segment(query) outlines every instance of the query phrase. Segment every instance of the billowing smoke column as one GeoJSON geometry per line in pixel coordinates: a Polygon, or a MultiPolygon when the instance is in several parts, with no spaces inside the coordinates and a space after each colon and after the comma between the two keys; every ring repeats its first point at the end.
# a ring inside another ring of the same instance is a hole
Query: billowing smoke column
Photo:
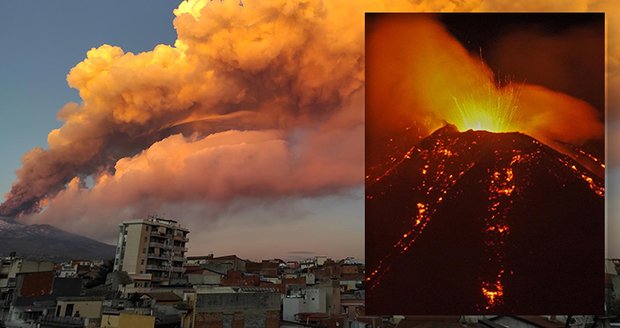
{"type": "MultiPolygon", "coordinates": [[[[363,17],[361,5],[313,2],[248,2],[241,6],[235,1],[190,1],[180,3],[174,24],[179,36],[174,46],[158,45],[151,51],[137,54],[127,53],[117,47],[105,45],[89,51],[85,60],[74,67],[67,77],[70,86],[77,89],[83,101],[79,104],[70,103],[60,110],[58,117],[63,123],[62,127],[50,132],[48,138],[49,149],[34,148],[23,157],[23,167],[17,171],[18,178],[0,209],[1,215],[14,216],[37,212],[45,201],[67,186],[72,179],[93,176],[98,186],[120,181],[129,171],[136,180],[146,180],[146,174],[157,169],[174,177],[192,176],[202,182],[197,194],[191,183],[183,188],[195,198],[207,197],[226,198],[235,195],[271,194],[310,194],[329,189],[361,184],[363,174],[363,136],[363,24],[349,24],[347,19],[352,9],[363,17]],[[156,167],[155,158],[164,161],[163,167],[156,167]]],[[[151,183],[148,193],[168,197],[162,186],[151,183]]]]}
{"type": "MultiPolygon", "coordinates": [[[[149,199],[175,201],[179,200],[230,199],[236,196],[307,195],[319,194],[361,184],[363,175],[364,93],[364,11],[490,11],[503,9],[476,1],[389,2],[390,7],[378,1],[355,2],[307,1],[243,1],[243,7],[236,1],[183,1],[176,11],[174,24],[179,37],[173,46],[159,45],[151,51],[137,54],[125,53],[121,48],[105,45],[89,51],[85,60],[72,69],[67,78],[70,86],[79,90],[83,102],[67,104],[57,115],[64,125],[48,135],[48,149],[36,148],[24,155],[17,179],[0,208],[0,215],[17,216],[37,212],[44,204],[51,204],[46,216],[67,217],[65,210],[80,203],[122,206],[137,200],[149,199]],[[84,179],[93,176],[94,186],[84,189],[84,179]]],[[[438,45],[457,51],[454,59],[466,69],[472,67],[482,79],[489,79],[489,72],[437,27],[438,45]]],[[[543,101],[545,97],[528,97],[528,93],[550,95],[550,90],[521,87],[522,101],[543,101]]],[[[438,88],[437,80],[427,79],[399,87],[438,88]]],[[[454,105],[454,99],[432,90],[438,95],[434,101],[425,104],[436,108],[437,101],[454,105]]],[[[587,138],[592,130],[601,130],[597,122],[578,131],[577,139],[587,138]]],[[[390,68],[387,60],[384,69],[397,78],[404,68],[390,68]]],[[[578,109],[565,120],[581,120],[583,111],[578,109]]],[[[383,103],[390,110],[404,109],[392,100],[383,103]]],[[[442,123],[441,115],[435,115],[427,130],[442,123]]],[[[368,124],[382,124],[384,119],[371,117],[368,124]]],[[[457,89],[462,86],[460,77],[452,74],[457,89]]],[[[432,49],[423,47],[420,56],[426,56],[432,49]]],[[[411,105],[410,99],[401,99],[402,105],[411,105]]],[[[531,129],[542,128],[534,121],[531,129]]],[[[576,99],[565,97],[572,105],[576,99]]],[[[583,122],[592,122],[587,114],[583,122]]],[[[402,45],[413,50],[416,45],[402,45]]],[[[587,8],[573,7],[581,12],[587,8]]]]}
{"type": "MultiPolygon", "coordinates": [[[[188,193],[192,199],[230,198],[234,196],[273,195],[310,195],[361,184],[363,179],[364,11],[455,9],[453,2],[414,5],[406,1],[390,3],[391,9],[380,1],[336,3],[329,1],[246,1],[241,7],[237,1],[192,0],[180,2],[174,23],[178,36],[174,46],[158,45],[151,51],[137,54],[126,53],[119,47],[105,45],[89,51],[85,60],[74,67],[67,77],[70,86],[78,90],[83,102],[67,104],[58,114],[63,126],[49,133],[47,150],[36,148],[24,155],[17,179],[0,208],[0,215],[19,216],[39,211],[42,205],[52,202],[59,191],[84,188],[84,177],[92,176],[96,183],[87,197],[105,193],[129,200],[152,197],[176,201],[188,193]],[[163,175],[154,173],[158,169],[164,170],[173,181],[190,181],[176,189],[164,188],[156,182],[163,175]],[[236,156],[240,161],[236,167],[227,161],[236,156]],[[165,148],[168,154],[157,153],[165,148]]],[[[471,5],[463,4],[460,9],[472,9],[471,5]]]]}

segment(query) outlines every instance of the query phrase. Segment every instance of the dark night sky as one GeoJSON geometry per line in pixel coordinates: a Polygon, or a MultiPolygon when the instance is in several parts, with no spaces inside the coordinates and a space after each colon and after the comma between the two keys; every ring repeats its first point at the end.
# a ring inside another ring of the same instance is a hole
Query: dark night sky
{"type": "Polygon", "coordinates": [[[575,27],[582,26],[591,26],[596,25],[604,30],[604,13],[538,13],[534,14],[528,13],[442,13],[437,16],[442,23],[444,23],[453,36],[460,40],[465,47],[473,51],[477,51],[479,47],[486,48],[497,38],[506,33],[519,29],[535,26],[551,34],[560,34],[575,27]]]}
{"type": "Polygon", "coordinates": [[[563,92],[586,101],[598,109],[603,119],[604,107],[604,13],[447,13],[436,16],[446,26],[450,33],[458,39],[464,47],[474,54],[481,53],[485,61],[502,81],[506,78],[519,82],[542,85],[557,91],[563,92]]]}

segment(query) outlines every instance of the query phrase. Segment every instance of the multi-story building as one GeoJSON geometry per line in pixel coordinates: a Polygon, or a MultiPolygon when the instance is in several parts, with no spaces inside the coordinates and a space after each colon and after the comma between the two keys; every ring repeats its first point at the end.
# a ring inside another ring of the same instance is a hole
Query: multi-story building
{"type": "Polygon", "coordinates": [[[21,257],[16,257],[13,252],[10,257],[0,258],[0,326],[3,321],[9,321],[11,309],[11,305],[14,303],[15,295],[15,291],[18,286],[18,278],[20,274],[40,272],[52,272],[54,264],[51,262],[28,260],[21,257]]]}
{"type": "Polygon", "coordinates": [[[120,230],[115,259],[114,271],[124,271],[130,274],[150,274],[152,278],[152,285],[167,285],[182,276],[184,271],[183,264],[185,263],[189,230],[182,226],[176,221],[152,216],[145,220],[135,220],[125,221],[119,224],[120,230]]]}

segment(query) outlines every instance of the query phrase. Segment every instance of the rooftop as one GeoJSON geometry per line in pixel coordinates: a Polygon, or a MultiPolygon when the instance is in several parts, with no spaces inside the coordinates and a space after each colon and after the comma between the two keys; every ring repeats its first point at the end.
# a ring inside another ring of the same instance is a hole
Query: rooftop
{"type": "Polygon", "coordinates": [[[78,302],[97,301],[104,301],[105,299],[104,297],[98,296],[72,296],[70,297],[59,297],[58,296],[57,301],[70,302],[78,302]]]}
{"type": "Polygon", "coordinates": [[[244,293],[265,293],[276,292],[275,288],[267,287],[221,287],[201,287],[197,288],[197,294],[223,294],[244,293]]]}
{"type": "Polygon", "coordinates": [[[185,231],[188,232],[190,231],[175,220],[162,218],[155,216],[150,216],[146,219],[126,220],[119,224],[119,226],[134,224],[146,224],[154,226],[163,226],[185,231]]]}
{"type": "Polygon", "coordinates": [[[149,292],[151,293],[146,293],[145,295],[154,300],[161,302],[168,302],[172,301],[173,302],[177,302],[182,300],[182,298],[172,292],[149,292]]]}

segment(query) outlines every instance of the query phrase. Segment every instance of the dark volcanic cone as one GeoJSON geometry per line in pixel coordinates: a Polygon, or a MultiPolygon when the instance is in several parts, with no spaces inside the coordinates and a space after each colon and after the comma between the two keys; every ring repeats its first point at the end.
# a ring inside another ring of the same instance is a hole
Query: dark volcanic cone
{"type": "Polygon", "coordinates": [[[366,182],[366,232],[367,290],[366,306],[368,314],[461,314],[484,313],[540,314],[559,313],[603,313],[604,203],[604,181],[574,161],[530,137],[520,133],[492,133],[484,131],[458,132],[454,126],[446,126],[424,139],[383,175],[366,182]]]}
{"type": "Polygon", "coordinates": [[[18,256],[36,260],[45,260],[55,262],[60,262],[75,259],[109,259],[114,257],[115,247],[98,241],[64,231],[46,224],[25,225],[18,222],[13,218],[5,217],[0,217],[0,257],[7,256],[12,252],[16,252],[18,256]]]}

